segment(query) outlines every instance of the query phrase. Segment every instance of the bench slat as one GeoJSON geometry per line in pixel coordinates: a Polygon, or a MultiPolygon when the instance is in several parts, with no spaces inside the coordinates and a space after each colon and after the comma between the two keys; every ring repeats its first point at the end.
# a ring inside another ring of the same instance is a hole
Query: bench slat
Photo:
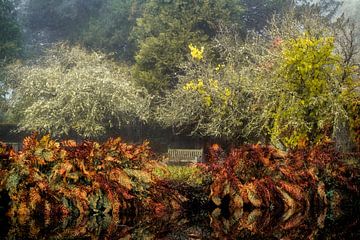
{"type": "Polygon", "coordinates": [[[168,151],[169,162],[193,162],[195,163],[199,161],[202,161],[203,150],[201,149],[173,149],[169,148],[168,151]]]}

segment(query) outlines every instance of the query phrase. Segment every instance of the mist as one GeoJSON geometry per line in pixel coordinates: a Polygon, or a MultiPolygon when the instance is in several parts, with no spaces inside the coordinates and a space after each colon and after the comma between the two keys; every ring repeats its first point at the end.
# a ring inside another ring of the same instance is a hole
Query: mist
{"type": "Polygon", "coordinates": [[[350,18],[358,23],[360,22],[359,13],[360,15],[360,1],[358,0],[344,0],[344,2],[341,7],[340,10],[340,12],[345,14],[345,16],[350,18]]]}

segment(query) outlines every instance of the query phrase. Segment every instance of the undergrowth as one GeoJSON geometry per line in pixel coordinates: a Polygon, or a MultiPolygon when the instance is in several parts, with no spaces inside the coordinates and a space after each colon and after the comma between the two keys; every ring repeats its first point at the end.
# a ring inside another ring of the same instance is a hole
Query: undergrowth
{"type": "Polygon", "coordinates": [[[161,163],[150,149],[148,141],[138,145],[123,143],[120,138],[110,139],[103,143],[88,141],[80,143],[71,140],[59,141],[52,140],[48,135],[41,137],[33,135],[24,139],[22,151],[16,152],[4,144],[0,144],[0,192],[7,194],[10,199],[10,204],[6,214],[23,226],[33,216],[41,216],[47,226],[56,219],[76,218],[78,223],[90,216],[99,216],[112,222],[119,222],[120,217],[130,213],[134,216],[140,212],[146,213],[155,218],[165,214],[186,213],[201,210],[212,211],[211,218],[212,227],[219,232],[225,229],[229,233],[238,229],[239,220],[242,226],[252,231],[266,232],[270,226],[276,226],[282,229],[294,229],[315,213],[319,214],[317,223],[323,223],[326,215],[337,216],[341,211],[341,206],[359,205],[359,184],[360,180],[359,153],[345,154],[337,152],[332,142],[321,143],[310,149],[300,149],[289,152],[283,152],[271,146],[255,145],[246,145],[232,149],[226,154],[219,145],[213,145],[209,150],[207,162],[185,166],[171,166],[161,163]],[[274,220],[270,215],[281,216],[279,220],[274,220]]]}

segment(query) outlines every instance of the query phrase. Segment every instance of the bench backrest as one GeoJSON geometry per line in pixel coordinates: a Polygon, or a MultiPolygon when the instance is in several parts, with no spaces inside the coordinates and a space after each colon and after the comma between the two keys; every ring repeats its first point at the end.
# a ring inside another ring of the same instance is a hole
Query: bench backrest
{"type": "Polygon", "coordinates": [[[201,149],[173,149],[169,148],[168,151],[169,162],[191,162],[195,163],[198,162],[202,162],[203,154],[203,150],[201,149]]]}

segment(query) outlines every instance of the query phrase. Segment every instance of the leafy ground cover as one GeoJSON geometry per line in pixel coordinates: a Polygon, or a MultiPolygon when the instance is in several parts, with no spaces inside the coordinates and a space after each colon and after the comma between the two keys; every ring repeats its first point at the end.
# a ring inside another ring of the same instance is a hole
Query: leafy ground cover
{"type": "Polygon", "coordinates": [[[161,164],[155,160],[154,155],[151,151],[147,142],[137,146],[123,143],[120,138],[110,139],[102,144],[88,141],[78,144],[74,141],[65,141],[59,142],[52,140],[47,136],[40,138],[34,135],[24,139],[22,152],[15,152],[3,145],[1,149],[2,156],[1,165],[1,190],[6,192],[10,199],[10,206],[6,215],[25,221],[31,216],[40,216],[48,220],[55,218],[62,218],[71,216],[80,219],[90,215],[109,215],[113,221],[117,221],[120,213],[128,212],[149,211],[159,214],[169,211],[181,210],[181,203],[187,199],[157,178],[152,172],[155,167],[161,168],[161,164]]]}
{"type": "Polygon", "coordinates": [[[275,214],[279,213],[283,214],[284,225],[288,226],[299,220],[300,215],[302,219],[314,212],[321,212],[325,209],[329,209],[333,215],[337,215],[343,206],[358,206],[360,176],[359,171],[359,154],[341,154],[337,152],[333,143],[327,142],[315,146],[311,149],[300,149],[286,153],[269,146],[253,145],[246,145],[236,149],[232,149],[228,155],[224,156],[220,147],[216,145],[210,149],[210,164],[206,166],[206,170],[212,175],[209,198],[220,209],[225,210],[235,216],[244,209],[267,209],[275,214]]]}
{"type": "Polygon", "coordinates": [[[158,161],[147,141],[140,145],[126,144],[119,138],[100,143],[88,141],[77,143],[71,140],[58,142],[48,136],[40,137],[33,135],[24,139],[23,150],[16,152],[2,143],[0,147],[1,180],[0,187],[2,203],[9,202],[9,208],[3,205],[9,217],[19,225],[32,227],[33,235],[40,231],[39,223],[30,223],[33,216],[42,218],[43,225],[51,227],[56,219],[62,219],[65,225],[62,232],[64,236],[76,234],[82,237],[82,232],[97,229],[113,234],[112,229],[116,232],[114,224],[128,223],[124,216],[137,216],[144,212],[153,219],[158,219],[165,215],[168,222],[178,219],[184,214],[190,214],[202,210],[210,212],[211,228],[217,238],[248,233],[240,233],[243,229],[267,236],[270,231],[288,231],[280,233],[286,236],[296,236],[298,226],[305,224],[309,228],[308,236],[314,234],[313,222],[306,220],[315,216],[316,226],[323,226],[327,215],[337,218],[344,209],[359,205],[359,184],[360,180],[359,153],[343,154],[336,151],[333,143],[327,142],[321,143],[310,149],[300,149],[288,152],[282,152],[271,146],[255,145],[247,145],[231,149],[227,153],[215,144],[209,149],[207,163],[185,166],[167,166],[158,161]],[[73,233],[67,232],[74,226],[73,233]],[[94,220],[99,218],[102,224],[94,220]]]}

